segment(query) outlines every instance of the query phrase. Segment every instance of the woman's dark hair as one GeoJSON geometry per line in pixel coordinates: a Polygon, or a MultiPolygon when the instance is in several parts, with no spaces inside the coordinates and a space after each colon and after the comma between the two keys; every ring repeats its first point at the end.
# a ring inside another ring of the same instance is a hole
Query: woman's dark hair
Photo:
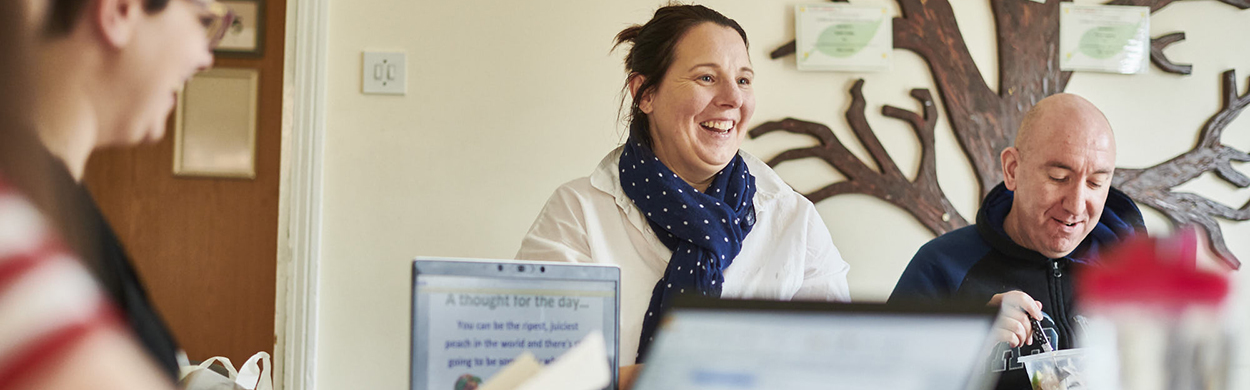
{"type": "Polygon", "coordinates": [[[35,88],[32,79],[34,62],[32,52],[33,37],[32,24],[27,18],[31,6],[25,1],[0,0],[0,33],[0,51],[9,55],[4,61],[0,61],[0,175],[7,177],[3,180],[12,184],[17,171],[26,172],[32,161],[34,146],[39,145],[35,135],[30,114],[33,110],[35,88]]]}
{"type": "MultiPolygon", "coordinates": [[[[48,6],[47,22],[44,29],[44,33],[48,35],[55,36],[66,34],[72,30],[79,20],[81,20],[84,12],[84,8],[90,0],[51,0],[48,6]]],[[[144,8],[146,12],[153,13],[160,12],[166,8],[171,0],[144,0],[144,8]]]]}
{"type": "Polygon", "coordinates": [[[40,211],[61,235],[64,242],[81,255],[94,248],[95,227],[82,223],[83,210],[69,194],[78,189],[73,179],[57,180],[61,177],[69,178],[68,173],[55,174],[65,170],[62,163],[46,150],[38,137],[33,116],[35,102],[41,98],[32,77],[37,71],[33,54],[37,47],[37,35],[42,33],[28,17],[31,9],[28,1],[0,0],[0,51],[9,56],[0,63],[0,181],[22,195],[40,211]]]}
{"type": "Polygon", "coordinates": [[[628,93],[630,81],[635,77],[643,77],[643,82],[633,95],[628,121],[630,137],[648,147],[652,147],[648,118],[639,106],[642,97],[656,89],[674,61],[676,45],[687,32],[694,27],[704,23],[712,23],[734,29],[742,38],[744,45],[750,47],[745,31],[737,22],[709,8],[699,5],[669,5],[658,9],[651,20],[644,25],[632,25],[616,35],[614,49],[622,44],[628,43],[632,45],[625,59],[625,68],[628,74],[624,91],[628,93]]]}

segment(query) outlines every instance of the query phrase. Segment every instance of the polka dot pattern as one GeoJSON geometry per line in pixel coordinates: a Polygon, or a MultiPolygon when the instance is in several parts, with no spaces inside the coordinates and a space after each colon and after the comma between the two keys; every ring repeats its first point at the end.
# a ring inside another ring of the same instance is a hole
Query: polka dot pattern
{"type": "MultiPolygon", "coordinates": [[[[742,242],[753,226],[755,212],[752,200],[755,193],[755,179],[740,156],[736,157],[714,177],[707,190],[697,191],[656,158],[651,150],[631,140],[625,147],[619,161],[621,172],[619,180],[625,193],[644,214],[658,239],[673,252],[664,276],[656,283],[644,321],[640,340],[651,340],[662,316],[652,314],[664,313],[678,294],[687,294],[714,297],[721,296],[725,270],[741,250],[742,242]]],[[[651,343],[641,341],[638,353],[640,363],[651,343]]]]}

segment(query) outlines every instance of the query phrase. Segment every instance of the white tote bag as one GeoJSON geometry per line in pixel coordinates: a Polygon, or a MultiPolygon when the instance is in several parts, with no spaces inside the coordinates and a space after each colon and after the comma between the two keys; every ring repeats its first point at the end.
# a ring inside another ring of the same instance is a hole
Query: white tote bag
{"type": "Polygon", "coordinates": [[[238,389],[253,390],[273,390],[270,357],[267,352],[261,351],[252,356],[236,370],[228,358],[218,356],[210,358],[195,366],[183,366],[180,371],[179,388],[190,390],[234,390],[238,389]],[[215,362],[220,363],[226,370],[229,376],[223,376],[208,368],[215,362]]]}

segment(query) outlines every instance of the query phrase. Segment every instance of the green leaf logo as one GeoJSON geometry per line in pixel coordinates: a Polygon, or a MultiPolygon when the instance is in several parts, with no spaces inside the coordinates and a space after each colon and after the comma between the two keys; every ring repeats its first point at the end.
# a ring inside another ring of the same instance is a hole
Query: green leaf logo
{"type": "Polygon", "coordinates": [[[815,45],[815,50],[835,58],[845,58],[851,56],[865,48],[873,37],[884,19],[878,19],[874,21],[856,22],[850,22],[835,24],[825,29],[819,36],[815,45]]]}
{"type": "Polygon", "coordinates": [[[1107,26],[1102,26],[1088,30],[1082,35],[1078,47],[1079,51],[1089,57],[1096,59],[1108,59],[1122,52],[1130,39],[1135,38],[1142,22],[1135,24],[1125,23],[1107,26]]]}

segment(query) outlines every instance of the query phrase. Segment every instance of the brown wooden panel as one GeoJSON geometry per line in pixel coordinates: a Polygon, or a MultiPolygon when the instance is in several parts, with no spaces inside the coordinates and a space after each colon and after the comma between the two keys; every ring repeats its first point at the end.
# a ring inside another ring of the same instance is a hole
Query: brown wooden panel
{"type": "Polygon", "coordinates": [[[238,363],[257,351],[273,352],[281,135],[285,0],[266,0],[264,57],[256,58],[217,58],[215,66],[259,69],[260,79],[255,180],[174,177],[172,173],[173,149],[172,118],[165,138],[157,144],[95,153],[87,167],[86,181],[97,202],[128,249],[157,309],[161,312],[178,341],[194,361],[221,354],[238,363]]]}

